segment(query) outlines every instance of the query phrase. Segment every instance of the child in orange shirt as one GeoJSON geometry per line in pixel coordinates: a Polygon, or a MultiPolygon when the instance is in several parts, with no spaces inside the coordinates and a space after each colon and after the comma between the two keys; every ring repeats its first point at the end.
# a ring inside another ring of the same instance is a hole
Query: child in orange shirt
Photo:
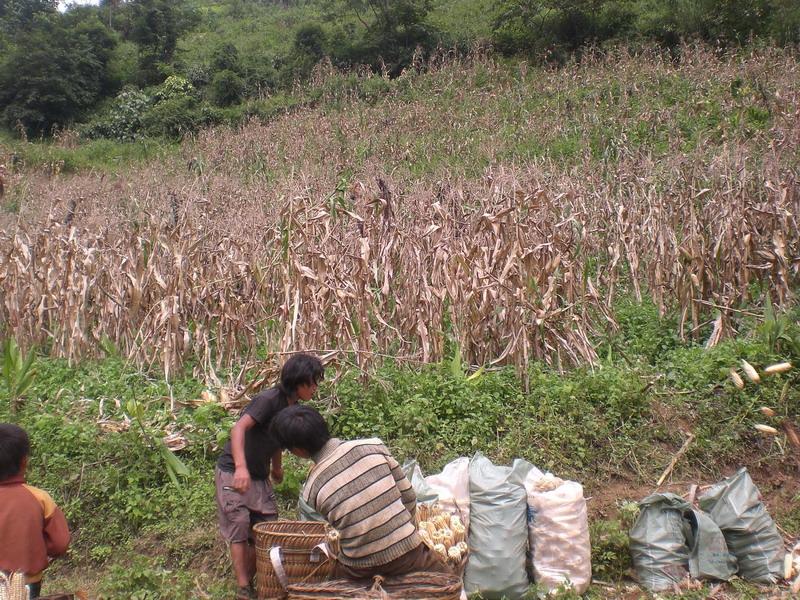
{"type": "Polygon", "coordinates": [[[63,513],[46,492],[25,483],[25,476],[30,450],[28,434],[17,425],[0,423],[0,570],[7,572],[20,572],[25,574],[30,599],[39,597],[43,572],[48,565],[49,558],[66,554],[70,539],[67,523],[63,513]]]}

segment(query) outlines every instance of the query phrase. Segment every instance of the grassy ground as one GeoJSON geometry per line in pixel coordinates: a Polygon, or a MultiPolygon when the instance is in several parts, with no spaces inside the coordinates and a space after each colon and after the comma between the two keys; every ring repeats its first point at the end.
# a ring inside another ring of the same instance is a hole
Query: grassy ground
{"type": "MultiPolygon", "coordinates": [[[[796,419],[800,411],[800,385],[792,372],[737,391],[726,372],[743,357],[759,367],[779,359],[799,360],[782,347],[771,347],[758,332],[709,350],[679,343],[651,307],[627,303],[620,313],[629,315],[618,335],[604,341],[607,355],[600,367],[559,374],[532,363],[527,393],[512,370],[491,371],[469,381],[458,361],[414,368],[388,362],[366,376],[351,370],[338,370],[317,399],[339,436],[380,436],[402,460],[415,458],[431,473],[454,457],[481,451],[502,464],[517,456],[584,484],[591,514],[594,578],[604,583],[594,585],[588,597],[640,597],[630,580],[626,530],[633,520],[630,503],[647,495],[688,431],[698,436],[664,487],[682,494],[690,483],[711,483],[741,465],[749,466],[771,512],[788,537],[800,536],[799,486],[796,478],[797,450],[756,433],[752,425],[765,419],[756,409],[764,404],[796,419]]],[[[0,403],[0,419],[19,421],[31,434],[34,450],[29,480],[49,490],[67,513],[76,539],[68,559],[52,566],[46,590],[84,588],[95,598],[223,598],[231,590],[225,551],[216,534],[213,495],[213,462],[233,418],[217,405],[168,411],[169,388],[160,377],[138,372],[116,357],[101,360],[72,366],[57,360],[40,358],[34,387],[17,415],[9,415],[7,402],[0,403]],[[178,489],[170,481],[158,452],[150,446],[154,438],[171,431],[181,431],[190,444],[179,454],[191,471],[178,489]],[[146,406],[144,422],[124,426],[124,408],[132,398],[146,406]]],[[[307,465],[290,457],[285,481],[278,489],[285,516],[292,516],[307,465]]],[[[172,394],[180,401],[198,397],[204,386],[188,375],[172,383],[172,394]]],[[[729,597],[762,597],[765,591],[737,582],[726,588],[729,597]]],[[[687,590],[681,598],[701,598],[706,590],[687,590]]]]}

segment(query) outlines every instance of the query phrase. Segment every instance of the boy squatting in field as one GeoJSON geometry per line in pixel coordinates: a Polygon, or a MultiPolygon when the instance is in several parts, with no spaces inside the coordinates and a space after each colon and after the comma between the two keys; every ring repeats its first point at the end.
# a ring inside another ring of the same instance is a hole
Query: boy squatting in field
{"type": "Polygon", "coordinates": [[[48,564],[48,558],[66,554],[71,539],[63,512],[46,492],[25,483],[25,476],[30,450],[28,434],[22,428],[12,424],[0,424],[0,570],[7,573],[20,572],[25,574],[29,598],[39,598],[43,573],[48,564]]]}
{"type": "Polygon", "coordinates": [[[281,371],[279,384],[254,396],[231,431],[231,436],[217,462],[215,478],[219,525],[222,536],[230,545],[231,558],[238,585],[237,599],[245,600],[255,597],[251,583],[255,573],[256,565],[251,526],[259,522],[277,519],[277,507],[269,476],[278,484],[283,480],[280,444],[270,432],[270,426],[276,415],[297,402],[311,399],[324,375],[324,368],[317,357],[300,353],[288,359],[281,371]]]}
{"type": "Polygon", "coordinates": [[[313,407],[298,405],[285,409],[273,419],[272,430],[282,447],[300,457],[309,458],[315,463],[310,472],[302,493],[302,498],[340,533],[340,550],[333,576],[363,579],[378,575],[391,576],[420,571],[452,573],[450,569],[420,538],[415,528],[416,495],[402,468],[378,438],[346,441],[331,437],[323,417],[313,407]]]}

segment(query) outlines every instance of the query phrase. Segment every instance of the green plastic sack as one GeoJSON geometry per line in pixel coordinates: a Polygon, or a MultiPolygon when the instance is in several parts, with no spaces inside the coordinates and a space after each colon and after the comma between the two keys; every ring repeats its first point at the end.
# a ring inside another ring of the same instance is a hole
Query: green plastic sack
{"type": "Polygon", "coordinates": [[[684,517],[688,520],[690,527],[690,536],[687,542],[690,548],[689,561],[689,569],[691,576],[697,579],[727,581],[737,572],[737,565],[735,557],[729,552],[723,533],[709,515],[702,511],[693,509],[684,513],[684,517]]]}
{"type": "Polygon", "coordinates": [[[695,579],[727,581],[736,573],[736,560],[729,551],[723,534],[708,514],[694,508],[682,498],[674,494],[652,494],[640,502],[641,512],[631,531],[631,552],[635,569],[642,585],[654,591],[669,589],[689,574],[695,579]]]}
{"type": "Polygon", "coordinates": [[[630,532],[630,548],[633,565],[640,584],[652,591],[661,591],[671,589],[689,574],[689,559],[690,549],[686,539],[691,535],[691,528],[683,514],[692,507],[675,493],[651,494],[639,503],[640,513],[630,532]]]}
{"type": "Polygon", "coordinates": [[[528,578],[526,568],[526,554],[528,546],[527,511],[527,494],[523,484],[532,464],[517,459],[510,467],[495,466],[483,454],[477,453],[469,463],[470,515],[469,541],[470,553],[464,577],[464,588],[467,594],[480,593],[483,599],[519,598],[528,591],[528,578]]]}
{"type": "Polygon", "coordinates": [[[783,561],[785,553],[783,541],[774,523],[761,500],[760,493],[747,472],[746,468],[742,468],[730,477],[713,486],[698,499],[701,508],[706,511],[723,532],[729,550],[737,557],[740,577],[759,583],[770,584],[775,583],[782,577],[783,561]]]}

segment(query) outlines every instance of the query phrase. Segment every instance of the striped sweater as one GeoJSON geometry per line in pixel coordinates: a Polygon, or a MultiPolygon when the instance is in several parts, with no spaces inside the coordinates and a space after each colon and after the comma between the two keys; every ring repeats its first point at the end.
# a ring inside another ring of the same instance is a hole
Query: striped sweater
{"type": "Polygon", "coordinates": [[[416,510],[416,494],[400,466],[378,438],[349,441],[342,441],[333,437],[313,458],[315,465],[311,470],[303,491],[303,499],[340,532],[340,562],[354,568],[369,568],[386,564],[416,548],[422,542],[416,532],[413,518],[416,510]]]}

